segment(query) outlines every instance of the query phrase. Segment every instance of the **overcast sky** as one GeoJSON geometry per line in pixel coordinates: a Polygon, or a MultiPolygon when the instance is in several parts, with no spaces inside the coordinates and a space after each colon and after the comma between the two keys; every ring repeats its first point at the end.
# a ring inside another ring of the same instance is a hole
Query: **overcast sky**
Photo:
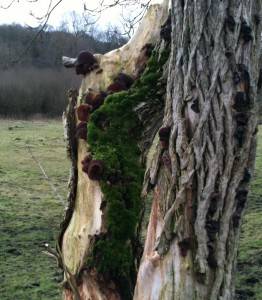
{"type": "MultiPolygon", "coordinates": [[[[4,9],[0,8],[0,23],[3,24],[18,23],[22,25],[27,25],[35,27],[39,24],[36,19],[30,15],[31,11],[36,17],[42,17],[48,9],[49,0],[39,0],[35,3],[31,0],[14,0],[15,1],[12,6],[8,9],[4,9]]],[[[102,0],[63,0],[59,5],[53,12],[50,18],[48,23],[54,27],[59,27],[64,19],[65,22],[69,18],[70,12],[75,11],[81,14],[83,11],[83,3],[85,2],[88,7],[92,6],[96,7],[98,2],[102,0]]],[[[104,12],[100,18],[98,24],[101,28],[105,28],[109,24],[113,25],[116,24],[120,24],[121,8],[116,7],[111,9],[104,12]]],[[[12,0],[0,0],[0,6],[7,6],[12,0]]],[[[56,0],[52,0],[52,6],[58,1],[56,0]]],[[[162,2],[162,0],[153,0],[153,2],[162,2]]],[[[113,0],[106,0],[111,1],[113,0]]]]}
{"type": "MultiPolygon", "coordinates": [[[[19,2],[15,2],[10,8],[6,10],[0,8],[0,23],[4,24],[17,23],[23,25],[36,26],[40,23],[35,18],[30,15],[31,11],[36,17],[42,17],[48,9],[49,1],[47,0],[39,0],[34,3],[27,0],[20,0],[19,2]]],[[[59,5],[53,12],[50,17],[48,23],[54,27],[58,27],[62,21],[67,19],[71,11],[75,11],[79,13],[83,13],[83,0],[63,0],[59,5]]],[[[110,13],[105,14],[100,18],[99,23],[102,27],[111,22],[119,18],[121,12],[119,8],[110,9],[110,13]],[[107,17],[110,16],[110,18],[107,17]]],[[[12,0],[0,0],[1,6],[6,6],[12,0]]],[[[93,6],[100,1],[98,0],[90,0],[93,6]]],[[[55,4],[58,0],[53,0],[52,3],[55,4]]],[[[88,1],[85,2],[88,3],[88,1]]]]}

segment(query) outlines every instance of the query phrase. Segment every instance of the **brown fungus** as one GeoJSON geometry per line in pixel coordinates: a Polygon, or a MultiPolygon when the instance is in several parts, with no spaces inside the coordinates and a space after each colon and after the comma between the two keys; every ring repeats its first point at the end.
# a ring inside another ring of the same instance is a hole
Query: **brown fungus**
{"type": "Polygon", "coordinates": [[[104,168],[103,162],[100,160],[92,160],[89,165],[88,170],[88,175],[91,180],[101,180],[103,174],[104,168]]]}
{"type": "Polygon", "coordinates": [[[92,108],[91,112],[97,109],[103,104],[105,99],[107,95],[107,93],[103,92],[96,92],[90,91],[85,97],[85,103],[89,104],[92,108]]]}
{"type": "Polygon", "coordinates": [[[125,85],[128,90],[132,85],[134,83],[134,79],[130,76],[126,74],[121,72],[121,73],[118,74],[114,81],[118,81],[125,85]]]}
{"type": "Polygon", "coordinates": [[[107,92],[110,94],[112,94],[118,92],[123,91],[128,89],[126,85],[124,85],[126,84],[118,80],[110,84],[107,88],[107,92]]]}
{"type": "Polygon", "coordinates": [[[84,159],[81,161],[82,167],[82,171],[86,173],[88,173],[88,169],[91,161],[92,161],[92,159],[91,155],[86,155],[84,159]]]}
{"type": "Polygon", "coordinates": [[[91,106],[88,104],[82,104],[78,106],[76,110],[78,119],[81,121],[86,122],[88,121],[90,112],[92,111],[92,106],[91,106]]]}
{"type": "Polygon", "coordinates": [[[92,71],[93,70],[98,67],[98,63],[96,59],[93,54],[88,51],[81,51],[78,55],[75,64],[75,70],[77,75],[85,75],[92,71]]]}
{"type": "Polygon", "coordinates": [[[87,123],[85,122],[80,122],[76,127],[76,135],[75,133],[76,138],[81,139],[87,140],[87,123]]]}

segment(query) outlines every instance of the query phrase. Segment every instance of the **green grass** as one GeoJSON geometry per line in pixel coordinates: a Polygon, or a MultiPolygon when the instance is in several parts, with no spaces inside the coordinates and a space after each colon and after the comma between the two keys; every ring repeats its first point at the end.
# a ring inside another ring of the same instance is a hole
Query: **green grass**
{"type": "Polygon", "coordinates": [[[27,145],[29,145],[34,155],[41,163],[61,195],[65,198],[67,191],[67,183],[69,166],[66,156],[63,138],[62,121],[20,121],[0,120],[0,250],[0,300],[50,300],[61,299],[61,293],[57,285],[62,279],[61,271],[57,267],[54,261],[42,253],[44,243],[54,244],[54,238],[58,231],[64,208],[62,204],[55,197],[50,187],[44,178],[38,166],[28,152],[27,145]]]}
{"type": "Polygon", "coordinates": [[[258,300],[262,299],[262,127],[261,125],[258,134],[258,140],[255,172],[254,177],[251,182],[251,194],[249,199],[248,206],[243,222],[239,250],[238,261],[237,284],[236,288],[237,295],[237,299],[243,300],[252,299],[258,300]]]}

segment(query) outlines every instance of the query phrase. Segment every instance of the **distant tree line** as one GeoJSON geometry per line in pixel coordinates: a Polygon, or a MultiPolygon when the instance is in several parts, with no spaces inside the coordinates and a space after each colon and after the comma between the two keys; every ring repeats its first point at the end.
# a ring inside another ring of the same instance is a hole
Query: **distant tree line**
{"type": "Polygon", "coordinates": [[[60,28],[55,30],[51,29],[44,31],[34,40],[37,30],[17,25],[2,25],[0,28],[0,115],[7,117],[29,117],[35,114],[39,114],[47,116],[59,116],[65,108],[67,100],[66,95],[66,91],[71,87],[77,88],[79,84],[79,80],[72,70],[67,70],[62,67],[60,58],[64,55],[71,57],[76,57],[77,53],[82,50],[88,50],[93,53],[105,53],[124,44],[126,41],[116,28],[110,28],[105,31],[98,31],[93,27],[87,33],[81,26],[75,27],[73,32],[69,32],[68,28],[64,25],[60,28]]]}

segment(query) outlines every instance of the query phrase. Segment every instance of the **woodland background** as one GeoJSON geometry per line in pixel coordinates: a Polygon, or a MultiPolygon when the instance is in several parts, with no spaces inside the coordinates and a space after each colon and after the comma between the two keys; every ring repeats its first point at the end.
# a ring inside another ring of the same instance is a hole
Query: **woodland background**
{"type": "Polygon", "coordinates": [[[59,29],[55,29],[50,27],[44,31],[34,40],[38,30],[17,25],[0,25],[0,116],[9,117],[20,117],[27,118],[36,114],[47,117],[55,117],[60,116],[65,108],[67,99],[66,92],[69,88],[78,88],[80,80],[74,73],[74,71],[65,69],[62,65],[61,60],[62,56],[76,57],[80,50],[88,50],[93,53],[105,53],[122,45],[126,42],[126,38],[119,32],[117,28],[109,28],[105,31],[101,31],[90,25],[87,33],[80,25],[75,25],[74,32],[69,32],[68,28],[66,24],[62,24],[59,29]]]}

